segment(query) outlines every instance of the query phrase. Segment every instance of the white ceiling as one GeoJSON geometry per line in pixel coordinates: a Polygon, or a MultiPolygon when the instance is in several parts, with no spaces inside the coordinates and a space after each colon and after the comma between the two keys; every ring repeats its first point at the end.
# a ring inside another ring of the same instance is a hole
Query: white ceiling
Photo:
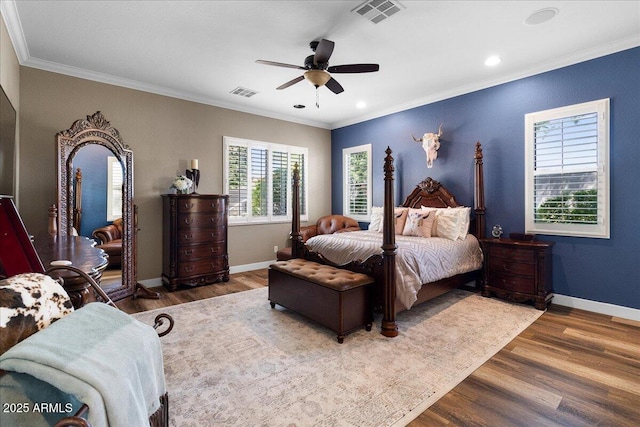
{"type": "Polygon", "coordinates": [[[405,9],[376,25],[352,11],[361,1],[2,1],[2,12],[21,65],[52,71],[208,104],[331,129],[528,76],[640,45],[640,1],[399,1],[405,9]],[[305,80],[282,91],[275,88],[301,74],[300,70],[256,64],[257,58],[303,66],[305,57],[312,54],[308,42],[326,37],[336,43],[329,65],[360,63],[380,63],[380,72],[364,74],[333,74],[346,90],[337,96],[322,86],[319,91],[320,108],[315,108],[316,90],[305,80]],[[551,6],[560,10],[553,20],[537,25],[528,25],[523,22],[534,11],[551,6]],[[229,94],[238,85],[259,92],[249,99],[229,94]],[[492,69],[482,64],[487,56],[495,54],[502,58],[502,63],[492,69]],[[355,107],[360,100],[368,105],[363,110],[355,107]],[[293,109],[294,104],[306,104],[305,110],[293,109]]]}

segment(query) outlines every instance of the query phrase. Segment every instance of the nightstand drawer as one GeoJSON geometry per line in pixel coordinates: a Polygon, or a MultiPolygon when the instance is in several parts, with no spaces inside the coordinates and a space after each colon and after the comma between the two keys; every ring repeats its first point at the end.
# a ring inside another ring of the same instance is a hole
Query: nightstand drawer
{"type": "Polygon", "coordinates": [[[531,264],[535,263],[534,251],[526,249],[518,249],[508,246],[491,246],[489,250],[490,257],[494,257],[515,262],[525,263],[529,263],[531,264]]]}
{"type": "Polygon", "coordinates": [[[520,263],[508,259],[489,257],[488,262],[490,271],[497,273],[520,275],[529,278],[533,278],[535,273],[535,265],[532,263],[520,263]]]}
{"type": "Polygon", "coordinates": [[[515,276],[493,272],[490,272],[488,279],[488,285],[494,287],[502,289],[506,291],[517,292],[528,294],[534,294],[536,293],[534,281],[530,278],[515,276]]]}

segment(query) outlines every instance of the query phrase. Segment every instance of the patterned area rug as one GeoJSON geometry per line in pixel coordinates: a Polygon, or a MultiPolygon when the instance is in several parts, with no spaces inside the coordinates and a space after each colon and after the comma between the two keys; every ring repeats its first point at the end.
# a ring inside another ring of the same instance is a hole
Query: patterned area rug
{"type": "Polygon", "coordinates": [[[386,338],[380,334],[378,317],[371,332],[360,330],[346,336],[343,345],[338,344],[334,333],[278,306],[272,310],[267,299],[267,287],[135,314],[137,318],[150,325],[158,311],[169,312],[175,319],[175,329],[162,339],[169,400],[170,426],[299,426],[401,426],[414,419],[491,357],[542,314],[534,308],[456,290],[398,315],[399,337],[386,338]]]}

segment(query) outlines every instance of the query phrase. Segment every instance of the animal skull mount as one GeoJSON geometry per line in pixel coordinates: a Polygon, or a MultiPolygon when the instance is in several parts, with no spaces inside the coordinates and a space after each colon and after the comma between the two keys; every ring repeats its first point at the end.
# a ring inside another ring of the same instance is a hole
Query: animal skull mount
{"type": "Polygon", "coordinates": [[[437,134],[433,133],[425,133],[422,138],[419,139],[412,135],[415,142],[421,143],[424,150],[426,154],[427,164],[428,169],[433,167],[433,163],[437,158],[437,152],[440,147],[440,143],[439,139],[442,134],[442,125],[441,123],[437,134]]]}

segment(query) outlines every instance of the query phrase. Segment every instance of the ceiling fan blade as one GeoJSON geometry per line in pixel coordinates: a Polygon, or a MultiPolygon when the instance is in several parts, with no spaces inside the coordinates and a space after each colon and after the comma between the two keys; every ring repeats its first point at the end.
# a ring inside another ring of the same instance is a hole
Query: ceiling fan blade
{"type": "Polygon", "coordinates": [[[334,42],[326,39],[322,39],[316,48],[314,58],[314,64],[322,63],[324,64],[328,63],[328,61],[333,51],[334,47],[334,42]]]}
{"type": "Polygon", "coordinates": [[[341,65],[333,66],[328,67],[327,71],[331,73],[360,73],[375,72],[379,71],[379,64],[349,64],[345,65],[341,65]]]}
{"type": "Polygon", "coordinates": [[[289,87],[303,80],[304,80],[304,76],[300,76],[287,82],[276,88],[277,90],[281,90],[289,87]]]}
{"type": "Polygon", "coordinates": [[[289,64],[277,62],[262,60],[257,60],[254,62],[266,65],[276,66],[281,67],[299,69],[303,70],[307,69],[305,67],[289,64]]]}
{"type": "Polygon", "coordinates": [[[325,85],[326,87],[336,94],[338,94],[344,91],[343,87],[333,78],[330,78],[325,85]]]}

